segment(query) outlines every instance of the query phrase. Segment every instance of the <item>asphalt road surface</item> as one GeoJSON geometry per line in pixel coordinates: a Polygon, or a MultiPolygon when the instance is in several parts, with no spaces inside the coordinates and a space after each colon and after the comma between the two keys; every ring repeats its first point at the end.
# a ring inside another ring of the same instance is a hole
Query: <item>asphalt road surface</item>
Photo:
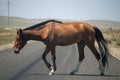
{"type": "MultiPolygon", "coordinates": [[[[51,76],[48,75],[49,71],[46,67],[41,57],[42,54],[45,48],[45,45],[39,42],[33,42],[35,43],[28,44],[21,50],[20,54],[13,54],[15,53],[11,50],[13,49],[8,49],[1,51],[0,52],[0,80],[120,80],[120,60],[110,56],[109,59],[109,67],[110,68],[106,69],[105,76],[101,76],[98,74],[100,74],[98,66],[99,66],[97,61],[91,52],[86,46],[85,48],[85,58],[81,65],[81,66],[78,73],[75,74],[77,75],[68,75],[75,66],[78,60],[78,54],[76,45],[66,46],[57,46],[56,51],[56,56],[57,70],[55,73],[55,75],[51,76]]],[[[51,58],[50,53],[47,57],[48,60],[51,64],[51,58]]]]}

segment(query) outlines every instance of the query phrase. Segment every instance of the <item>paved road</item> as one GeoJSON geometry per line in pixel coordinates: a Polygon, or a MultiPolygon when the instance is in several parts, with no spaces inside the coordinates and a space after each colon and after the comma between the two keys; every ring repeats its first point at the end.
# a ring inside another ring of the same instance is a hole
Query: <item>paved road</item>
{"type": "MultiPolygon", "coordinates": [[[[69,75],[70,72],[74,67],[77,62],[78,58],[78,55],[76,45],[67,46],[63,47],[57,46],[56,52],[58,53],[56,54],[57,60],[57,70],[55,74],[56,75],[50,76],[48,75],[48,71],[49,72],[44,63],[41,57],[42,54],[45,48],[45,47],[42,43],[38,42],[33,42],[35,43],[28,44],[25,47],[21,52],[19,55],[14,54],[12,50],[13,49],[9,49],[2,51],[0,51],[0,80],[120,80],[120,61],[113,57],[110,57],[109,62],[109,67],[106,71],[106,75],[104,76],[99,76],[98,62],[97,61],[91,52],[86,46],[85,49],[85,58],[80,68],[79,72],[75,75],[69,75]]],[[[51,62],[51,57],[49,54],[47,57],[50,62],[51,62]]]]}

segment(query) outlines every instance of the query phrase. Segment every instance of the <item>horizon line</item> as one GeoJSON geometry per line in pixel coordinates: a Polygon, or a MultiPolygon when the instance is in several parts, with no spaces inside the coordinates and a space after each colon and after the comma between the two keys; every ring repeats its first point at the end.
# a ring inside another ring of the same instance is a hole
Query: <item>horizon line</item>
{"type": "MultiPolygon", "coordinates": [[[[68,19],[56,18],[28,18],[17,16],[9,16],[10,17],[20,18],[24,19],[33,20],[44,20],[42,21],[47,20],[48,20],[52,19],[65,21],[91,21],[93,20],[97,21],[98,20],[107,21],[120,22],[120,21],[113,20],[105,19],[92,19],[84,20],[80,20],[76,19],[76,20],[75,19],[71,20],[73,19],[68,19]]],[[[0,15],[2,17],[8,17],[8,16],[2,15],[0,15]]]]}

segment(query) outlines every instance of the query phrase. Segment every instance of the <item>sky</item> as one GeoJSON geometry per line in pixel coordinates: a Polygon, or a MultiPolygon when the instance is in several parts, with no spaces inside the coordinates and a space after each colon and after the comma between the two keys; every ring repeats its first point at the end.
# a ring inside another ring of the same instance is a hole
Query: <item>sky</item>
{"type": "MultiPolygon", "coordinates": [[[[74,20],[92,20],[96,19],[99,20],[99,19],[103,20],[107,20],[118,21],[120,22],[120,0],[9,0],[10,3],[9,8],[10,12],[10,16],[21,17],[31,19],[41,19],[48,18],[57,19],[74,20]]],[[[5,16],[9,15],[8,14],[8,6],[7,4],[8,0],[0,0],[0,15],[5,16]]]]}

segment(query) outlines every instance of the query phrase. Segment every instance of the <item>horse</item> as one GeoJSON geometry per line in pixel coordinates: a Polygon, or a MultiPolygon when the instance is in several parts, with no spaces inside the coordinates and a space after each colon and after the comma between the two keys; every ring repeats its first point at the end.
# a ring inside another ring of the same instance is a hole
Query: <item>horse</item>
{"type": "Polygon", "coordinates": [[[97,60],[99,64],[100,75],[104,75],[106,65],[108,64],[108,57],[109,51],[107,45],[107,41],[105,40],[103,35],[101,31],[95,26],[93,26],[87,23],[81,22],[63,22],[55,20],[48,20],[32,26],[24,29],[18,29],[17,32],[14,45],[13,48],[14,53],[18,54],[20,51],[26,44],[29,40],[34,40],[43,42],[46,46],[46,47],[42,55],[43,60],[50,72],[49,71],[49,75],[54,75],[55,72],[57,68],[56,67],[56,54],[55,50],[57,45],[61,46],[65,46],[77,43],[78,50],[79,56],[78,62],[75,66],[74,69],[69,73],[72,75],[73,75],[77,72],[78,72],[80,66],[84,58],[85,58],[84,53],[84,47],[87,46],[92,52],[97,60]],[[47,61],[46,57],[49,52],[51,52],[51,58],[53,63],[52,67],[51,64],[47,61]],[[95,41],[97,42],[99,48],[99,52],[96,48],[95,45],[95,41]]]}

